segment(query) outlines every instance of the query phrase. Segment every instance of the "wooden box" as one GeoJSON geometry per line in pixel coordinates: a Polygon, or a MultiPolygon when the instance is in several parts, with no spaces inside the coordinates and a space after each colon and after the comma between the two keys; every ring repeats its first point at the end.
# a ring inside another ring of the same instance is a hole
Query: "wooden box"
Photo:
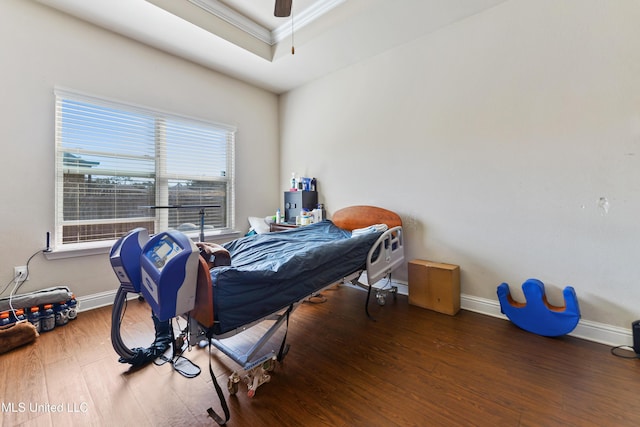
{"type": "Polygon", "coordinates": [[[424,308],[451,315],[455,315],[460,309],[460,271],[459,266],[450,264],[440,263],[422,260],[413,260],[408,263],[408,300],[410,304],[424,308]]]}

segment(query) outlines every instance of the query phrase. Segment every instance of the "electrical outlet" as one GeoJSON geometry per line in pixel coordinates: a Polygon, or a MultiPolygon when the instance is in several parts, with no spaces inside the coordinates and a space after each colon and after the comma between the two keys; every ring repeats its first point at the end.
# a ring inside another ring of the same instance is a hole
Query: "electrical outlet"
{"type": "Polygon", "coordinates": [[[17,266],[19,267],[14,267],[14,279],[15,283],[19,283],[28,280],[27,271],[27,267],[25,266],[17,266]]]}

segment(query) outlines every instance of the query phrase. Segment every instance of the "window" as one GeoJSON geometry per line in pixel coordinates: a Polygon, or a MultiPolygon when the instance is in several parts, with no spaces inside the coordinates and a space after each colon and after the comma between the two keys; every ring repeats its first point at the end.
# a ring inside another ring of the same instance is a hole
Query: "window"
{"type": "Polygon", "coordinates": [[[235,129],[229,126],[204,122],[143,108],[106,101],[68,92],[56,91],[56,227],[55,246],[114,240],[136,227],[146,227],[151,234],[172,228],[187,232],[200,230],[200,209],[192,207],[198,205],[217,205],[204,210],[205,230],[233,229],[234,209],[234,141],[235,129]],[[151,206],[187,206],[180,209],[159,209],[151,206]]]}

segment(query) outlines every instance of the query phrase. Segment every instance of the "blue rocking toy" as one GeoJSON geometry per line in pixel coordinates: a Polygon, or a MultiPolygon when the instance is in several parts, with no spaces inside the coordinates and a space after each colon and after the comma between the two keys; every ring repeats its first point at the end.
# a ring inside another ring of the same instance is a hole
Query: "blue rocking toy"
{"type": "Polygon", "coordinates": [[[525,330],[542,336],[553,337],[569,334],[576,326],[580,318],[580,311],[575,291],[571,286],[564,287],[563,294],[565,302],[565,306],[553,306],[547,300],[543,283],[536,279],[527,279],[522,286],[523,292],[527,303],[516,302],[511,296],[508,284],[504,283],[498,286],[497,292],[501,307],[501,311],[517,326],[525,330]]]}

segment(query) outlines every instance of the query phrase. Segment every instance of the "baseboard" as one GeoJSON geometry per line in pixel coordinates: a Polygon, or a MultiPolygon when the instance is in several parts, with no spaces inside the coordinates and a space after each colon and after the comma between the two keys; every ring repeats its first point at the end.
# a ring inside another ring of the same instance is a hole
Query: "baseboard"
{"type": "MultiPolygon", "coordinates": [[[[112,305],[115,299],[116,294],[117,290],[107,291],[86,296],[77,298],[79,307],[79,312],[81,312],[112,305]]],[[[137,294],[128,294],[127,299],[133,299],[137,298],[137,294]]]]}
{"type": "MultiPolygon", "coordinates": [[[[575,329],[567,335],[595,342],[612,346],[623,345],[632,345],[632,337],[631,330],[606,324],[581,319],[575,329]]],[[[495,300],[491,300],[468,295],[461,295],[461,308],[467,310],[494,317],[500,318],[508,321],[507,317],[501,313],[499,301],[495,300]]]]}
{"type": "MultiPolygon", "coordinates": [[[[577,326],[569,335],[579,338],[611,346],[624,345],[632,346],[633,340],[631,330],[619,327],[586,320],[580,320],[577,326]]],[[[508,321],[508,318],[501,313],[500,309],[500,305],[498,301],[463,294],[461,297],[461,307],[462,309],[498,318],[508,321]]],[[[80,312],[89,310],[113,304],[117,290],[113,290],[90,295],[78,298],[80,312]]],[[[385,279],[375,283],[375,287],[384,288],[390,285],[398,287],[398,293],[402,295],[408,295],[408,285],[404,282],[393,280],[389,284],[385,279]]],[[[136,294],[130,294],[130,299],[136,298],[136,294]]],[[[364,281],[366,284],[366,276],[364,281]]]]}
{"type": "MultiPolygon", "coordinates": [[[[568,335],[598,343],[613,346],[623,345],[632,346],[633,340],[631,329],[627,329],[606,324],[581,319],[575,329],[568,335]]],[[[462,309],[498,318],[508,321],[508,318],[501,312],[500,305],[498,300],[492,300],[463,294],[461,297],[461,307],[462,309]]],[[[408,295],[408,284],[405,282],[392,280],[390,285],[397,286],[399,294],[408,295]]],[[[380,287],[389,286],[385,278],[374,285],[376,287],[380,287]]],[[[361,278],[366,284],[366,272],[361,278]]]]}

